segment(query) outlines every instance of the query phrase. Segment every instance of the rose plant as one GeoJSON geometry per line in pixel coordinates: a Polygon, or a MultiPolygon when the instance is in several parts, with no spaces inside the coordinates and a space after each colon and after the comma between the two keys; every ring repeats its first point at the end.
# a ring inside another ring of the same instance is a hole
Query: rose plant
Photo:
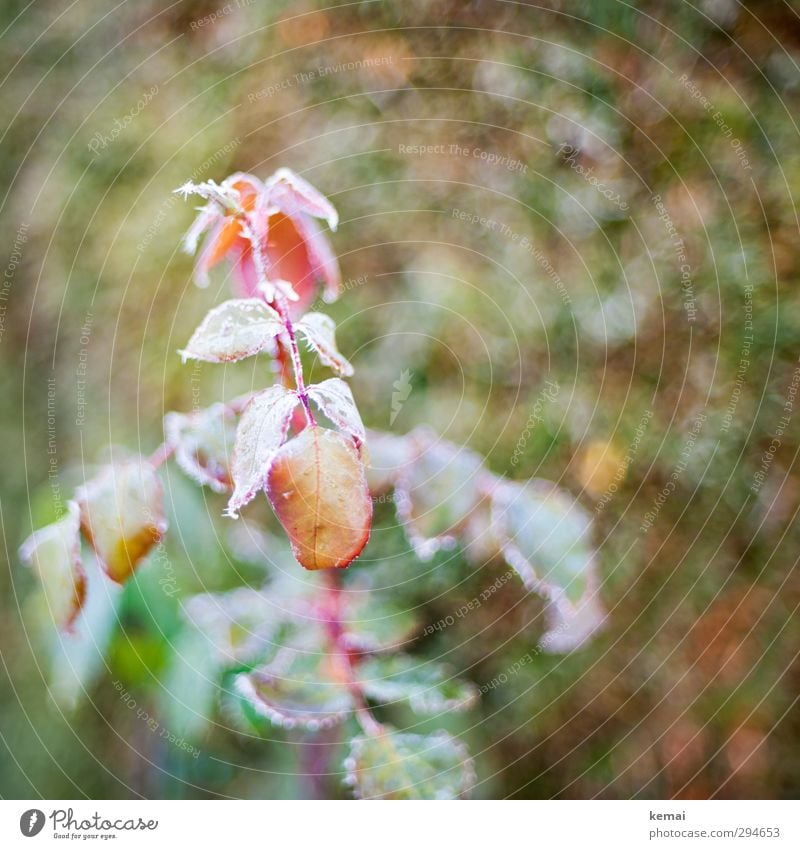
{"type": "Polygon", "coordinates": [[[183,616],[205,639],[204,658],[217,683],[215,696],[226,715],[247,735],[268,734],[271,726],[319,731],[354,720],[345,771],[355,796],[372,798],[458,798],[468,794],[476,776],[465,746],[447,730],[426,734],[399,730],[375,717],[403,703],[417,714],[438,716],[475,707],[478,694],[476,684],[456,677],[446,664],[421,661],[408,650],[418,629],[411,613],[375,599],[367,579],[344,580],[344,571],[362,554],[371,534],[374,500],[389,497],[416,557],[426,562],[439,551],[460,547],[467,560],[480,567],[506,562],[516,571],[524,589],[545,599],[548,627],[540,645],[547,651],[569,651],[582,645],[603,624],[590,517],[573,498],[546,480],[510,481],[490,473],[479,454],[440,439],[426,426],[401,435],[366,430],[346,379],[354,369],[339,350],[333,319],[311,308],[321,283],[325,302],[337,298],[340,282],[339,266],[320,221],[335,232],[338,213],[321,193],[293,172],[283,167],[265,181],[240,172],[221,182],[188,183],[176,191],[203,201],[184,247],[197,255],[196,283],[207,286],[209,271],[224,261],[232,266],[236,296],[211,309],[180,352],[183,359],[229,364],[264,353],[274,361],[274,383],[229,403],[164,417],[165,442],[149,456],[130,456],[107,465],[76,491],[64,517],[34,532],[20,549],[21,559],[37,572],[52,621],[70,638],[93,594],[82,550],[90,551],[102,571],[93,581],[128,583],[168,530],[159,468],[171,458],[196,483],[228,498],[225,514],[235,520],[262,493],[266,496],[300,566],[320,576],[302,584],[278,577],[264,585],[182,599],[183,616]],[[309,385],[303,371],[300,344],[306,344],[335,375],[309,385]]]}

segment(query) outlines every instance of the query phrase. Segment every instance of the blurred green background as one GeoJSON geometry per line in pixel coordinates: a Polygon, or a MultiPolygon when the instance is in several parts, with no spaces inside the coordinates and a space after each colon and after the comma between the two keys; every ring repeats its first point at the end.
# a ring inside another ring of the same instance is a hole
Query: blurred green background
{"type": "MultiPolygon", "coordinates": [[[[176,352],[208,309],[228,297],[229,281],[221,268],[206,291],[196,288],[179,242],[193,211],[170,191],[187,180],[292,167],[330,196],[342,218],[333,242],[346,281],[341,299],[327,310],[338,321],[340,347],[356,366],[352,387],[367,426],[402,433],[421,423],[484,454],[494,473],[557,480],[595,514],[607,626],[588,647],[567,655],[540,655],[451,725],[475,755],[480,797],[792,797],[799,792],[798,531],[800,413],[792,402],[800,351],[800,304],[796,292],[800,20],[795,3],[639,3],[387,2],[106,3],[3,3],[2,229],[7,267],[0,288],[2,524],[6,565],[0,577],[0,793],[5,797],[347,797],[338,775],[309,782],[313,756],[301,732],[276,732],[272,741],[247,741],[216,718],[201,723],[168,693],[203,698],[202,685],[175,657],[191,657],[179,604],[189,594],[261,583],[268,568],[237,543],[221,497],[197,489],[170,465],[163,472],[172,526],[165,553],[144,566],[119,597],[105,652],[64,658],[55,652],[32,575],[19,564],[15,550],[31,529],[51,520],[110,445],[149,452],[159,445],[164,412],[212,403],[264,385],[264,361],[228,367],[182,365],[176,352]],[[160,739],[119,691],[184,740],[187,748],[160,739]],[[390,427],[393,385],[406,370],[412,391],[390,427]],[[548,381],[559,383],[557,396],[538,407],[529,436],[521,437],[548,381]]],[[[536,646],[541,609],[511,581],[478,610],[441,634],[417,640],[414,652],[445,658],[480,686],[536,646]]],[[[447,616],[497,577],[448,556],[423,567],[408,553],[379,567],[403,580],[398,603],[419,605],[423,624],[447,616]]],[[[397,530],[388,504],[373,557],[397,530]]],[[[265,503],[250,514],[269,522],[265,503]]]]}

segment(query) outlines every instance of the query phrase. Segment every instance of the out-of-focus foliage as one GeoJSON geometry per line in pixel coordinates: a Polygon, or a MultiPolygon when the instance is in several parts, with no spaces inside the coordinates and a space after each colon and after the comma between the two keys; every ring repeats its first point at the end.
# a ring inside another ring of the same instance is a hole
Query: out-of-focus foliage
{"type": "MultiPolygon", "coordinates": [[[[420,561],[396,521],[393,489],[374,496],[375,529],[367,549],[348,574],[354,603],[361,587],[380,603],[353,616],[349,639],[357,652],[400,646],[421,663],[444,663],[482,693],[470,711],[429,716],[399,696],[382,710],[408,760],[437,757],[459,789],[472,783],[477,796],[796,796],[798,663],[798,413],[797,188],[798,20],[789,5],[577,3],[571,10],[497,2],[232,4],[127,4],[110,13],[98,2],[4,6],[4,107],[2,220],[8,271],[0,284],[4,462],[2,517],[8,565],[2,576],[0,723],[0,785],[4,796],[347,796],[346,778],[380,770],[385,752],[344,744],[335,726],[314,731],[241,723],[236,704],[216,702],[214,685],[271,665],[286,618],[266,593],[242,598],[238,588],[277,585],[300,623],[311,576],[296,566],[261,496],[236,523],[222,516],[226,496],[194,486],[173,463],[161,475],[170,533],[120,590],[84,549],[88,599],[71,639],[53,635],[47,603],[13,553],[30,531],[65,514],[70,491],[103,463],[127,458],[119,444],[145,454],[160,442],[164,413],[200,410],[264,387],[265,357],[230,366],[183,363],[178,355],[205,314],[230,296],[224,269],[213,270],[209,289],[196,289],[179,242],[194,213],[171,190],[186,182],[289,165],[330,195],[342,218],[333,242],[345,276],[341,300],[324,308],[337,323],[339,348],[355,368],[352,388],[367,427],[402,434],[421,424],[483,456],[493,475],[554,480],[594,518],[599,593],[609,611],[604,630],[581,650],[561,655],[559,625],[506,567],[463,555],[467,539],[486,543],[485,524],[459,529],[457,544],[420,561]],[[476,775],[461,767],[455,738],[469,745],[476,775]]],[[[405,448],[384,441],[369,476],[403,460],[405,448]]],[[[449,533],[449,518],[421,513],[421,534],[449,533]]],[[[328,374],[310,351],[303,356],[315,383],[328,374]]],[[[226,475],[202,460],[198,474],[226,475]]]]}

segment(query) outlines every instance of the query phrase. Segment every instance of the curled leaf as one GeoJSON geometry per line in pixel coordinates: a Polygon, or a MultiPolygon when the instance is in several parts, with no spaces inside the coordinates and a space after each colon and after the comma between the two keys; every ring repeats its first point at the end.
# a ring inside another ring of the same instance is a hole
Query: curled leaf
{"type": "Polygon", "coordinates": [[[338,350],[335,337],[335,323],[329,316],[316,312],[306,314],[295,326],[295,330],[303,335],[311,348],[318,354],[321,361],[339,374],[345,376],[351,376],[354,370],[351,364],[338,350]]]}
{"type": "Polygon", "coordinates": [[[193,334],[184,350],[179,352],[184,360],[189,358],[216,363],[233,362],[252,356],[273,346],[275,337],[284,330],[277,312],[260,299],[256,298],[230,300],[211,310],[193,334]]]}
{"type": "Polygon", "coordinates": [[[273,663],[236,676],[233,681],[233,690],[240,700],[239,708],[245,720],[253,730],[261,730],[261,719],[280,727],[290,728],[299,726],[312,731],[337,724],[346,718],[354,706],[352,695],[344,682],[337,680],[328,655],[314,653],[304,653],[292,651],[278,657],[273,663]]]}
{"type": "Polygon", "coordinates": [[[76,497],[80,510],[80,521],[83,532],[94,550],[103,569],[112,580],[122,583],[129,578],[139,563],[161,539],[167,527],[163,506],[162,488],[156,472],[145,459],[137,458],[107,467],[95,478],[77,491],[76,497]]]}
{"type": "Polygon", "coordinates": [[[595,565],[595,552],[591,542],[592,521],[588,513],[569,495],[550,482],[535,479],[523,483],[505,482],[494,490],[492,497],[492,522],[506,560],[520,575],[527,588],[557,602],[563,597],[574,603],[583,596],[595,565]]]}
{"type": "Polygon", "coordinates": [[[339,378],[331,378],[319,383],[308,387],[308,396],[337,428],[353,437],[360,446],[366,439],[365,430],[351,391],[348,385],[339,378]]]}
{"type": "Polygon", "coordinates": [[[216,492],[229,491],[232,485],[230,458],[233,448],[236,430],[236,415],[223,404],[216,404],[208,408],[186,414],[174,412],[165,415],[164,424],[167,443],[174,449],[176,462],[186,474],[199,483],[208,486],[216,492]]]}
{"type": "Polygon", "coordinates": [[[450,735],[442,731],[428,736],[387,730],[383,733],[372,736],[360,736],[353,739],[349,756],[346,762],[347,780],[361,799],[417,799],[432,800],[455,799],[466,796],[475,782],[474,767],[465,747],[450,735]]]}
{"type": "Polygon", "coordinates": [[[332,204],[313,186],[289,168],[281,167],[265,182],[265,196],[269,204],[276,207],[289,215],[303,214],[325,219],[331,230],[335,231],[338,224],[338,215],[332,204]]]}
{"type": "Polygon", "coordinates": [[[369,538],[372,509],[362,464],[351,440],[332,430],[311,426],[278,450],[269,470],[267,492],[273,507],[291,542],[294,555],[300,564],[310,570],[346,567],[360,554],[369,538]]]}
{"type": "Polygon", "coordinates": [[[426,430],[413,433],[418,453],[400,474],[397,486],[397,514],[405,526],[409,539],[421,559],[429,559],[438,549],[450,547],[455,543],[455,534],[463,527],[471,513],[481,501],[479,482],[484,472],[481,458],[476,453],[448,442],[434,439],[426,430]]]}
{"type": "Polygon", "coordinates": [[[242,414],[237,428],[231,470],[234,488],[226,513],[235,519],[241,507],[250,502],[265,485],[273,456],[285,439],[293,410],[299,401],[296,394],[281,385],[277,384],[253,396],[242,414]]]}
{"type": "Polygon", "coordinates": [[[54,523],[35,531],[21,546],[19,552],[22,561],[35,570],[43,590],[49,612],[58,628],[71,629],[83,605],[86,594],[86,574],[82,563],[80,549],[80,524],[78,506],[70,501],[67,514],[54,523]]]}
{"type": "Polygon", "coordinates": [[[473,706],[477,699],[478,691],[472,683],[454,677],[451,669],[444,664],[432,663],[422,663],[408,655],[397,654],[367,659],[358,666],[359,678],[365,693],[376,701],[388,703],[407,700],[416,713],[435,714],[451,711],[463,711],[473,706]]]}

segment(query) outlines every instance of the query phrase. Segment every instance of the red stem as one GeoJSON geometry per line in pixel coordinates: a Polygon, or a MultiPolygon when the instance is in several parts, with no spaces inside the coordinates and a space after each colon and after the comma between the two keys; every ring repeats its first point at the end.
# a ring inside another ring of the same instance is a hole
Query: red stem
{"type": "Polygon", "coordinates": [[[326,572],[327,582],[326,587],[325,620],[333,656],[340,662],[347,686],[356,704],[355,712],[356,717],[364,732],[371,736],[377,736],[384,733],[384,728],[373,716],[369,708],[361,685],[355,673],[355,652],[343,643],[345,630],[342,615],[342,601],[341,577],[337,570],[333,569],[326,572]]]}

